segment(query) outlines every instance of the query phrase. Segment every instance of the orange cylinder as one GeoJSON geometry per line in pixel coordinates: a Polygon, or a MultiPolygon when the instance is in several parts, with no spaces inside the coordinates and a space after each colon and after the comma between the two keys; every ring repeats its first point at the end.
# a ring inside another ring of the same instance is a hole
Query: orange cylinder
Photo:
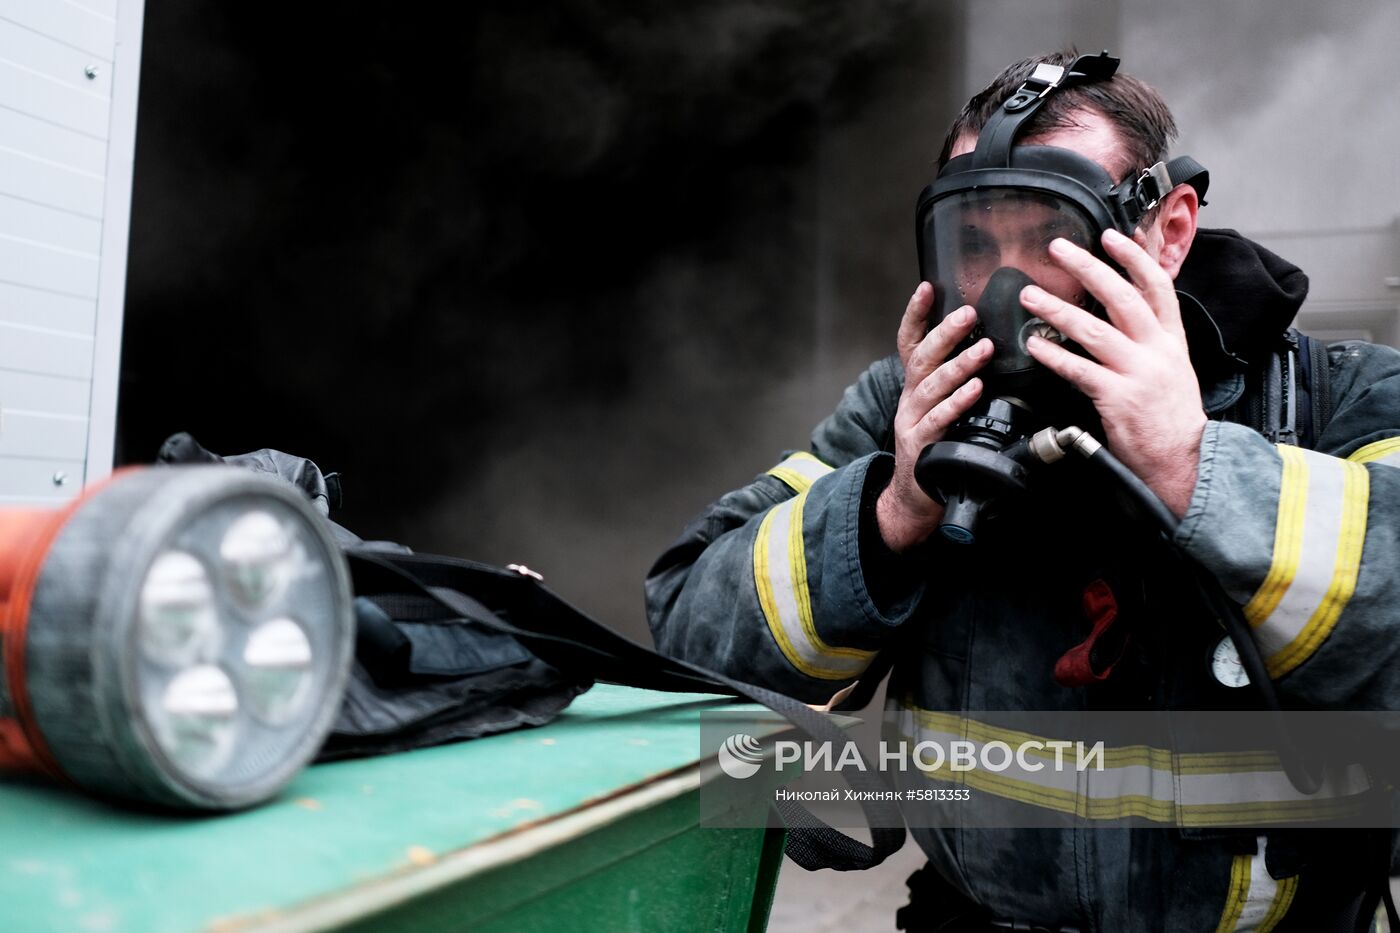
{"type": "Polygon", "coordinates": [[[25,649],[29,609],[34,587],[48,549],[71,510],[71,506],[64,509],[0,509],[0,658],[4,671],[3,685],[8,696],[0,699],[0,768],[56,771],[35,725],[26,688],[25,649]]]}
{"type": "Polygon", "coordinates": [[[61,776],[61,772],[50,753],[36,724],[27,691],[25,649],[30,606],[36,583],[49,549],[66,521],[103,483],[97,483],[64,507],[52,509],[0,508],[0,687],[0,770],[38,770],[61,776]]]}

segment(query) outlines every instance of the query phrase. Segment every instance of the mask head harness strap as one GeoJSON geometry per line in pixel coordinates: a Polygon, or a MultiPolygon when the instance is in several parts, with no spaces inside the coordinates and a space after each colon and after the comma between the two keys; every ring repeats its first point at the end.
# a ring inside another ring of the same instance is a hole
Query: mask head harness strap
{"type": "Polygon", "coordinates": [[[971,166],[974,169],[1010,167],[1011,150],[1026,124],[1040,109],[1051,94],[1061,89],[1110,79],[1116,73],[1120,60],[1109,55],[1106,50],[1096,55],[1081,55],[1067,68],[1042,62],[1038,64],[1029,79],[995,111],[979,135],[971,166]]]}
{"type": "MultiPolygon", "coordinates": [[[[1010,168],[1012,149],[1017,139],[1051,94],[1063,89],[1111,79],[1116,73],[1120,60],[1103,51],[1095,55],[1081,55],[1067,68],[1042,62],[1038,64],[1030,77],[992,115],[979,135],[969,168],[973,170],[1010,168]]],[[[1183,156],[1167,162],[1159,162],[1117,185],[1109,192],[1107,201],[1121,232],[1131,235],[1141,217],[1156,206],[1179,184],[1189,184],[1197,191],[1202,207],[1209,181],[1209,172],[1191,157],[1183,156]]]]}

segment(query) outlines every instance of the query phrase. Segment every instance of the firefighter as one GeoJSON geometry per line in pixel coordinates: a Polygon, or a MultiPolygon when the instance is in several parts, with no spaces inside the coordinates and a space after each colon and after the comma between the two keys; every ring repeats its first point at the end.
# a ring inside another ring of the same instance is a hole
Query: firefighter
{"type": "MultiPolygon", "coordinates": [[[[1106,58],[1060,53],[1011,65],[962,109],[943,146],[938,179],[919,204],[923,281],[909,298],[892,355],[868,367],[802,449],[708,507],[657,561],[645,582],[649,621],[660,650],[817,704],[857,682],[860,696],[889,664],[889,719],[906,733],[936,733],[948,714],[974,710],[1250,709],[1238,658],[1160,538],[1146,532],[1111,489],[1081,469],[1041,476],[1021,494],[958,514],[917,468],[927,451],[998,419],[991,401],[1045,424],[1081,423],[1148,487],[1178,522],[1170,546],[1206,568],[1243,611],[1271,684],[1289,707],[1392,709],[1400,703],[1400,600],[1400,353],[1360,341],[1333,345],[1308,372],[1306,354],[1279,355],[1308,285],[1302,271],[1237,233],[1197,227],[1207,175],[1191,160],[1166,160],[1175,122],[1160,95],[1106,58]],[[1277,409],[1280,377],[1290,419],[1283,436],[1259,414],[1277,409]],[[1108,618],[1117,635],[1097,646],[1085,641],[1108,618]]],[[[1269,819],[1301,794],[1275,773],[1207,783],[1180,756],[1147,748],[1136,758],[1111,755],[1106,776],[1068,787],[1029,774],[975,789],[1010,806],[1077,814],[1076,826],[988,829],[909,823],[930,864],[911,880],[912,902],[898,916],[905,930],[1120,930],[1353,929],[1391,843],[1389,834],[1275,829],[1269,819]],[[1096,814],[1137,819],[1094,830],[1096,814]]],[[[995,739],[1001,727],[971,711],[959,729],[995,739]]],[[[1340,782],[1323,789],[1334,798],[1357,790],[1340,782]]]]}

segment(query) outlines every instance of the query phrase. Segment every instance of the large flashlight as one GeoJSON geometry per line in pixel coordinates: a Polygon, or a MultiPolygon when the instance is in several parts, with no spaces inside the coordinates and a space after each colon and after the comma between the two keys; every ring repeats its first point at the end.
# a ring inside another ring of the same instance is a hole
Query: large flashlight
{"type": "Polygon", "coordinates": [[[100,795],[174,808],[224,810],[251,806],[276,795],[316,754],[335,717],[344,689],[354,642],[352,599],[346,566],[323,519],[294,488],[235,467],[197,466],[121,471],[61,510],[0,509],[0,768],[44,771],[100,795]]]}

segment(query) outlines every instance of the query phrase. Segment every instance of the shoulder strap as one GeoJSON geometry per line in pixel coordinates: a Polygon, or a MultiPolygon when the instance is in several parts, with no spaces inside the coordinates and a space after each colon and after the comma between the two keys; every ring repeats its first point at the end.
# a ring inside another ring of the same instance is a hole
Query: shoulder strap
{"type": "MultiPolygon", "coordinates": [[[[424,594],[456,614],[513,636],[553,666],[610,682],[662,691],[711,693],[742,697],[766,706],[815,740],[843,745],[849,737],[825,715],[792,698],[656,652],[595,621],[528,576],[488,565],[444,556],[390,552],[367,548],[346,548],[356,594],[370,596],[408,592],[424,594]]],[[[879,772],[863,761],[867,769],[842,769],[843,778],[856,790],[877,792],[857,795],[870,826],[872,845],[867,845],[827,825],[804,807],[789,801],[777,804],[788,831],[787,854],[806,869],[862,870],[873,867],[904,846],[905,832],[899,807],[882,796],[889,790],[879,772]]]]}
{"type": "Polygon", "coordinates": [[[1313,450],[1316,446],[1332,417],[1332,402],[1330,390],[1330,365],[1327,343],[1297,331],[1299,342],[1299,355],[1303,364],[1305,390],[1310,403],[1306,412],[1308,432],[1303,446],[1313,450]]]}
{"type": "Polygon", "coordinates": [[[1331,418],[1330,375],[1326,343],[1290,328],[1283,336],[1274,351],[1259,368],[1253,398],[1244,399],[1237,408],[1244,420],[1272,442],[1314,449],[1331,418]]]}

